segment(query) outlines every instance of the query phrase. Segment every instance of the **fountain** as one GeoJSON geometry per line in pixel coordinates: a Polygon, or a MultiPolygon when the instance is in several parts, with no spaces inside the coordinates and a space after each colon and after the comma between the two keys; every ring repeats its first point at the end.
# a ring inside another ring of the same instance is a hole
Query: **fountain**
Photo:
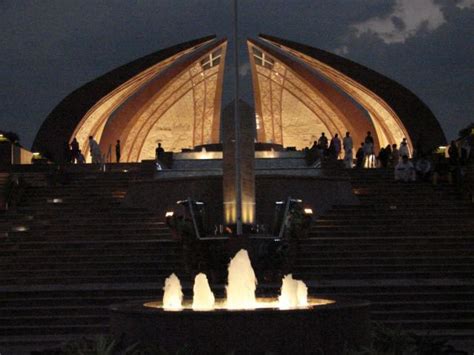
{"type": "Polygon", "coordinates": [[[205,274],[201,273],[195,276],[192,302],[184,300],[180,281],[176,275],[172,274],[165,281],[163,300],[142,303],[134,302],[112,306],[112,334],[123,337],[126,342],[156,343],[173,353],[186,345],[192,348],[197,353],[222,353],[232,351],[256,352],[267,351],[286,353],[304,353],[322,350],[326,353],[334,354],[341,353],[344,348],[359,348],[367,344],[369,337],[369,328],[368,303],[362,302],[321,299],[308,296],[308,289],[303,281],[294,279],[290,273],[282,279],[281,293],[278,298],[257,298],[255,294],[257,285],[257,281],[247,250],[240,250],[230,262],[228,269],[228,284],[226,288],[226,299],[215,299],[205,274]]]}
{"type": "Polygon", "coordinates": [[[257,303],[255,295],[257,280],[248,255],[247,251],[242,249],[235,256],[230,262],[228,269],[228,284],[226,288],[227,297],[227,301],[226,305],[228,309],[254,309],[257,303]]]}
{"type": "Polygon", "coordinates": [[[182,289],[180,281],[176,275],[173,272],[165,281],[163,301],[163,309],[168,310],[178,311],[182,309],[182,302],[183,296],[182,289]]]}
{"type": "Polygon", "coordinates": [[[196,311],[208,311],[214,309],[215,299],[214,295],[211,290],[206,275],[200,272],[195,278],[193,290],[193,298],[192,309],[196,311]]]}

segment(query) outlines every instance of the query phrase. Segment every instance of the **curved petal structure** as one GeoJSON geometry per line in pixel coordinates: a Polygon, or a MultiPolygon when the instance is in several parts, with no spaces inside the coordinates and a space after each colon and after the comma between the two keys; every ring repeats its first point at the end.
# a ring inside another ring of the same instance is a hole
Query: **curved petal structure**
{"type": "Polygon", "coordinates": [[[81,87],[66,97],[48,116],[37,135],[33,147],[33,151],[41,151],[54,160],[63,160],[64,146],[76,137],[82,151],[87,158],[89,154],[88,137],[93,136],[99,143],[103,154],[109,153],[116,140],[120,139],[122,147],[122,161],[131,162],[154,158],[156,142],[160,142],[168,151],[174,151],[200,144],[219,143],[220,106],[226,42],[211,36],[184,43],[159,51],[118,68],[81,87]]]}
{"type": "MultiPolygon", "coordinates": [[[[303,64],[333,86],[356,102],[360,110],[364,111],[369,120],[369,126],[373,127],[372,133],[380,146],[399,142],[406,137],[411,150],[415,144],[422,144],[427,150],[446,143],[444,134],[437,120],[429,108],[416,96],[410,91],[396,82],[370,69],[346,59],[322,50],[272,36],[261,34],[260,38],[281,57],[284,54],[292,58],[294,63],[303,64]]],[[[361,125],[361,120],[353,120],[349,115],[344,118],[342,114],[339,118],[345,122],[347,128],[355,138],[366,134],[367,125],[361,125]],[[348,116],[352,122],[346,121],[348,116]]],[[[314,88],[314,92],[318,93],[318,88],[314,88]]],[[[341,109],[341,102],[337,104],[341,109]]]]}
{"type": "MultiPolygon", "coordinates": [[[[208,144],[220,143],[222,88],[227,40],[208,36],[162,50],[120,67],[86,84],[69,95],[50,113],[37,134],[33,149],[56,161],[64,160],[64,146],[76,138],[84,155],[89,160],[88,136],[93,136],[99,143],[103,155],[110,154],[117,140],[121,140],[122,162],[134,162],[154,158],[156,145],[159,141],[167,151],[178,151],[208,144]]],[[[301,44],[261,34],[259,39],[249,39],[247,43],[252,73],[255,107],[256,141],[300,148],[311,146],[323,131],[329,139],[337,133],[342,138],[348,130],[353,137],[355,147],[364,139],[368,131],[372,132],[376,148],[399,142],[406,137],[411,151],[416,143],[428,149],[444,144],[446,140],[439,124],[427,106],[406,88],[379,73],[339,56],[301,44]]]]}

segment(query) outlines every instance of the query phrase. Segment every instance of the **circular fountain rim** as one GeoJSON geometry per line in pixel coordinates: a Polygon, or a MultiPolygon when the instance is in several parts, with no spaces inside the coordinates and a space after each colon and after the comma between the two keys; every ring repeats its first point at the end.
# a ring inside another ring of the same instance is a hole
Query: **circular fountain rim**
{"type": "MultiPolygon", "coordinates": [[[[170,316],[198,314],[202,315],[232,314],[236,314],[243,313],[247,314],[268,313],[285,313],[308,312],[322,311],[334,309],[367,306],[371,303],[367,301],[338,298],[324,298],[308,297],[309,306],[303,307],[283,309],[276,307],[269,307],[250,309],[233,309],[219,308],[212,310],[193,310],[191,307],[183,308],[179,310],[166,310],[161,307],[155,307],[145,306],[145,304],[150,303],[162,304],[162,302],[154,300],[134,301],[112,305],[110,308],[113,311],[117,311],[123,313],[133,313],[169,315],[170,316]],[[328,301],[331,303],[316,304],[312,305],[311,300],[319,300],[328,301]]],[[[257,298],[257,300],[266,299],[278,300],[274,297],[267,297],[263,298],[257,298]]],[[[217,299],[220,301],[225,299],[217,299]]]]}

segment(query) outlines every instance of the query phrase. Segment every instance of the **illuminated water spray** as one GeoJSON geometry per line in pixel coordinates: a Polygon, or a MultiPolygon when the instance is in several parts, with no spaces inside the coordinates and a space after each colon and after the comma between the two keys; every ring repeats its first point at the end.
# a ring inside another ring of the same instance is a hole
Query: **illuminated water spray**
{"type": "Polygon", "coordinates": [[[226,288],[227,297],[227,301],[226,305],[228,309],[254,309],[257,304],[255,294],[257,284],[257,280],[247,251],[242,249],[231,260],[228,269],[228,284],[226,288]]]}
{"type": "Polygon", "coordinates": [[[165,281],[163,300],[163,308],[166,310],[182,310],[182,304],[183,296],[181,284],[179,279],[173,272],[165,281]]]}
{"type": "Polygon", "coordinates": [[[306,307],[308,303],[307,299],[308,291],[306,286],[303,281],[293,279],[292,274],[289,274],[284,277],[282,281],[281,294],[278,298],[279,304],[279,308],[284,309],[288,309],[300,307],[306,307]]]}
{"type": "MultiPolygon", "coordinates": [[[[308,289],[303,281],[293,279],[292,274],[286,275],[282,280],[281,293],[277,301],[265,299],[257,300],[255,295],[257,283],[257,280],[247,251],[242,249],[231,259],[228,268],[228,283],[226,287],[227,300],[216,302],[214,295],[209,285],[208,280],[205,274],[200,273],[195,277],[193,289],[193,294],[192,309],[196,311],[210,311],[215,309],[250,310],[258,308],[269,308],[292,309],[308,307],[308,289]]],[[[180,281],[177,276],[173,273],[165,281],[163,301],[163,310],[178,311],[189,307],[183,307],[183,295],[180,281]]],[[[323,304],[328,302],[326,300],[321,300],[316,303],[323,304]]],[[[148,305],[154,307],[153,302],[148,305]]],[[[313,306],[316,302],[312,300],[313,306]]]]}
{"type": "Polygon", "coordinates": [[[210,288],[207,277],[204,273],[199,273],[195,278],[194,282],[193,291],[193,298],[192,309],[197,311],[212,310],[214,309],[215,298],[213,293],[210,288]]]}

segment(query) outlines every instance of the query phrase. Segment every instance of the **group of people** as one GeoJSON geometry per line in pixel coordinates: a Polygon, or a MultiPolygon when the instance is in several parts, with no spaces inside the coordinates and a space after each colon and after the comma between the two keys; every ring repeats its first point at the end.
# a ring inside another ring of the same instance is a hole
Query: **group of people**
{"type": "Polygon", "coordinates": [[[470,150],[463,147],[459,149],[456,142],[452,141],[448,151],[448,159],[438,154],[434,155],[432,159],[419,148],[415,152],[415,159],[411,161],[407,139],[404,137],[399,146],[396,144],[390,144],[380,149],[378,155],[375,154],[374,138],[369,130],[364,140],[360,145],[355,155],[355,161],[353,155],[353,141],[349,131],[346,133],[345,137],[341,140],[336,133],[330,141],[323,132],[319,138],[310,149],[306,148],[307,155],[309,163],[314,167],[320,167],[323,160],[336,160],[342,157],[345,168],[352,168],[354,163],[356,168],[373,168],[377,167],[394,169],[394,177],[396,181],[412,181],[421,180],[425,181],[432,180],[434,184],[437,184],[438,180],[445,177],[447,181],[452,182],[453,179],[460,180],[462,173],[462,162],[465,157],[470,154],[470,150]]]}
{"type": "Polygon", "coordinates": [[[383,168],[394,167],[402,160],[403,156],[410,157],[410,154],[406,138],[403,139],[399,147],[395,144],[389,144],[385,147],[380,148],[379,155],[375,156],[373,136],[368,132],[364,142],[362,142],[360,147],[356,154],[356,167],[361,167],[374,168],[378,166],[383,168]]]}
{"type": "Polygon", "coordinates": [[[349,132],[346,133],[346,134],[341,143],[341,140],[337,134],[329,141],[323,132],[318,140],[314,142],[313,146],[309,149],[306,149],[309,163],[315,167],[319,167],[322,159],[332,159],[336,160],[340,156],[342,148],[344,150],[344,162],[346,167],[351,168],[353,157],[352,159],[353,142],[349,132]]]}
{"type": "MultiPolygon", "coordinates": [[[[67,145],[66,158],[66,162],[76,164],[83,164],[87,161],[80,148],[79,143],[75,136],[71,143],[67,145]]],[[[93,137],[94,136],[89,136],[89,146],[91,158],[93,164],[103,164],[106,160],[101,151],[100,146],[97,142],[93,137]]],[[[116,157],[116,161],[120,162],[121,155],[121,151],[120,140],[117,141],[115,148],[116,157]]]]}
{"type": "MultiPolygon", "coordinates": [[[[79,143],[75,136],[69,145],[67,143],[66,150],[66,162],[76,164],[84,164],[86,160],[80,148],[79,143]]],[[[106,156],[102,154],[100,146],[93,136],[89,136],[89,146],[91,158],[93,164],[102,164],[107,161],[106,156]]],[[[162,160],[165,152],[163,148],[159,142],[155,150],[157,165],[162,160]]],[[[121,158],[121,144],[120,140],[117,140],[115,146],[115,154],[116,162],[120,164],[121,158]]],[[[108,155],[110,159],[111,153],[111,148],[110,146],[108,155]]]]}
{"type": "MultiPolygon", "coordinates": [[[[329,159],[338,160],[342,152],[343,154],[344,167],[348,168],[352,168],[354,163],[353,151],[354,147],[352,138],[350,132],[346,132],[346,136],[341,140],[336,132],[333,138],[329,141],[324,132],[323,132],[318,140],[314,142],[313,146],[308,150],[316,164],[322,159],[329,159]]],[[[374,140],[370,130],[356,153],[356,167],[360,168],[364,167],[375,168],[377,163],[374,151],[374,140]]],[[[383,149],[382,156],[379,157],[384,160],[383,164],[385,167],[388,163],[388,158],[392,158],[392,151],[389,145],[390,151],[383,149]]],[[[395,154],[408,153],[408,148],[406,144],[406,139],[403,140],[401,150],[395,149],[395,154]]],[[[394,148],[396,148],[396,144],[393,144],[394,148]]],[[[398,163],[398,156],[396,160],[398,163]]]]}

